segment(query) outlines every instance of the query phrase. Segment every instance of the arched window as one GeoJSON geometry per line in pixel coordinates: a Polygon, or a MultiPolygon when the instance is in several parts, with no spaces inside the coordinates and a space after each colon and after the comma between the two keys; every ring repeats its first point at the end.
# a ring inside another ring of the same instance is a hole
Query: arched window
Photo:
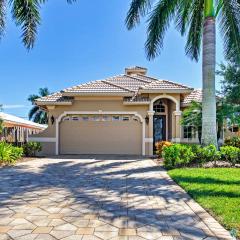
{"type": "Polygon", "coordinates": [[[153,110],[157,113],[165,113],[165,106],[162,101],[163,100],[159,100],[155,102],[153,108],[153,110]]]}

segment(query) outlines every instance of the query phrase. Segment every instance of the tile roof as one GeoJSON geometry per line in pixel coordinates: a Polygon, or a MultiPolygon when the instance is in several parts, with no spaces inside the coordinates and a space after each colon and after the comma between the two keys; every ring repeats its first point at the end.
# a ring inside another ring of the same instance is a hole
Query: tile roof
{"type": "Polygon", "coordinates": [[[183,105],[187,105],[191,103],[192,101],[201,102],[202,102],[202,89],[196,89],[193,91],[183,99],[182,104],[183,105]]]}
{"type": "Polygon", "coordinates": [[[47,102],[51,103],[62,102],[71,102],[72,100],[72,98],[70,97],[62,96],[62,93],[60,92],[58,92],[53,94],[37,99],[36,98],[36,102],[44,102],[48,103],[47,102]]]}
{"type": "Polygon", "coordinates": [[[172,89],[177,90],[191,90],[191,88],[185,85],[173,82],[166,80],[156,80],[154,81],[153,81],[149,84],[147,84],[141,87],[141,89],[148,90],[168,90],[172,89]]]}
{"type": "MultiPolygon", "coordinates": [[[[152,90],[186,90],[187,93],[191,88],[181,84],[165,80],[159,80],[155,78],[144,75],[137,72],[129,75],[125,74],[112,77],[102,80],[98,80],[78,85],[73,87],[67,88],[60,92],[55,93],[46,97],[41,98],[36,100],[36,103],[53,103],[51,104],[58,103],[68,103],[72,101],[72,99],[70,96],[76,95],[87,94],[99,94],[104,95],[104,94],[108,95],[110,94],[115,95],[119,95],[132,97],[136,96],[139,90],[151,91],[152,90]]],[[[132,69],[146,69],[137,66],[136,67],[132,67],[132,69]]]]}
{"type": "Polygon", "coordinates": [[[105,79],[107,80],[100,80],[94,81],[87,83],[79,85],[69,88],[63,90],[64,93],[124,93],[129,92],[129,90],[121,88],[113,84],[110,84],[111,80],[105,79]]]}

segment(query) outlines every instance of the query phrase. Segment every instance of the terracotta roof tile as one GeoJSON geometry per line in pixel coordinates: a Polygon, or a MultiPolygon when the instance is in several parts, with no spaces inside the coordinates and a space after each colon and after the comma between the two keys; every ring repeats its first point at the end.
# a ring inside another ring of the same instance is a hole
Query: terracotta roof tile
{"type": "MultiPolygon", "coordinates": [[[[140,89],[149,90],[190,90],[192,89],[182,84],[176,83],[169,81],[165,80],[161,80],[141,74],[134,74],[128,75],[120,75],[105,79],[106,80],[99,80],[86,83],[78,85],[73,87],[67,88],[60,92],[42,98],[37,100],[36,102],[68,102],[72,100],[71,98],[67,97],[68,93],[70,97],[73,94],[95,93],[96,94],[107,94],[111,93],[115,94],[123,94],[124,97],[128,94],[133,97],[137,95],[137,94],[140,89]]],[[[134,68],[138,68],[145,69],[140,67],[132,67],[134,68]]]]}
{"type": "Polygon", "coordinates": [[[94,81],[76,86],[62,90],[66,93],[124,93],[128,92],[128,91],[118,87],[111,84],[108,84],[107,81],[101,80],[96,80],[98,81],[94,81]]]}
{"type": "Polygon", "coordinates": [[[34,100],[37,102],[71,102],[72,98],[70,97],[62,96],[62,93],[60,92],[58,92],[53,94],[34,100]]]}
{"type": "Polygon", "coordinates": [[[170,89],[183,90],[191,90],[191,88],[185,85],[173,82],[166,80],[155,80],[157,81],[152,81],[152,82],[143,86],[142,89],[149,90],[166,90],[170,89]]]}
{"type": "Polygon", "coordinates": [[[136,92],[139,88],[140,87],[144,84],[146,83],[142,81],[141,80],[134,77],[135,76],[122,75],[120,76],[119,76],[107,79],[107,82],[114,84],[122,88],[128,89],[129,91],[136,92]]]}
{"type": "Polygon", "coordinates": [[[196,89],[193,91],[183,99],[182,104],[183,105],[187,105],[191,103],[192,101],[201,102],[202,102],[202,89],[196,89]]]}

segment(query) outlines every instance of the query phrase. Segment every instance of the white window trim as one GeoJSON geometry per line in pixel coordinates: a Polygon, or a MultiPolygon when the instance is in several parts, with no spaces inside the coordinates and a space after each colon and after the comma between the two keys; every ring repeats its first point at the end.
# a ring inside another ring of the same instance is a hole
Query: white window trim
{"type": "Polygon", "coordinates": [[[144,118],[138,113],[136,112],[131,111],[129,112],[116,111],[118,112],[112,111],[103,111],[99,110],[101,111],[64,111],[56,120],[56,143],[55,154],[58,155],[59,155],[59,125],[63,117],[64,117],[67,115],[75,115],[73,114],[82,115],[133,115],[139,118],[141,123],[142,123],[142,155],[145,155],[145,132],[146,126],[144,118]]]}

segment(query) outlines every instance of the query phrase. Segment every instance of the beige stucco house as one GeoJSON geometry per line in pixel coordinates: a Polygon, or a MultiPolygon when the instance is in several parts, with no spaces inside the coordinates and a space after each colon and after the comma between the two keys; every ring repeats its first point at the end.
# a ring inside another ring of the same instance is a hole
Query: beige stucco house
{"type": "Polygon", "coordinates": [[[154,143],[163,140],[168,140],[174,142],[198,142],[197,136],[191,127],[183,127],[180,123],[182,111],[192,100],[201,101],[201,91],[189,87],[182,84],[160,79],[153,78],[147,75],[147,69],[140,67],[131,67],[125,69],[125,73],[121,75],[108,78],[107,79],[94,81],[72,87],[43,98],[37,99],[36,104],[49,112],[49,125],[46,130],[37,135],[33,135],[29,140],[41,142],[43,146],[43,150],[42,154],[48,155],[71,154],[120,154],[143,155],[152,155],[154,151],[154,143]]]}

